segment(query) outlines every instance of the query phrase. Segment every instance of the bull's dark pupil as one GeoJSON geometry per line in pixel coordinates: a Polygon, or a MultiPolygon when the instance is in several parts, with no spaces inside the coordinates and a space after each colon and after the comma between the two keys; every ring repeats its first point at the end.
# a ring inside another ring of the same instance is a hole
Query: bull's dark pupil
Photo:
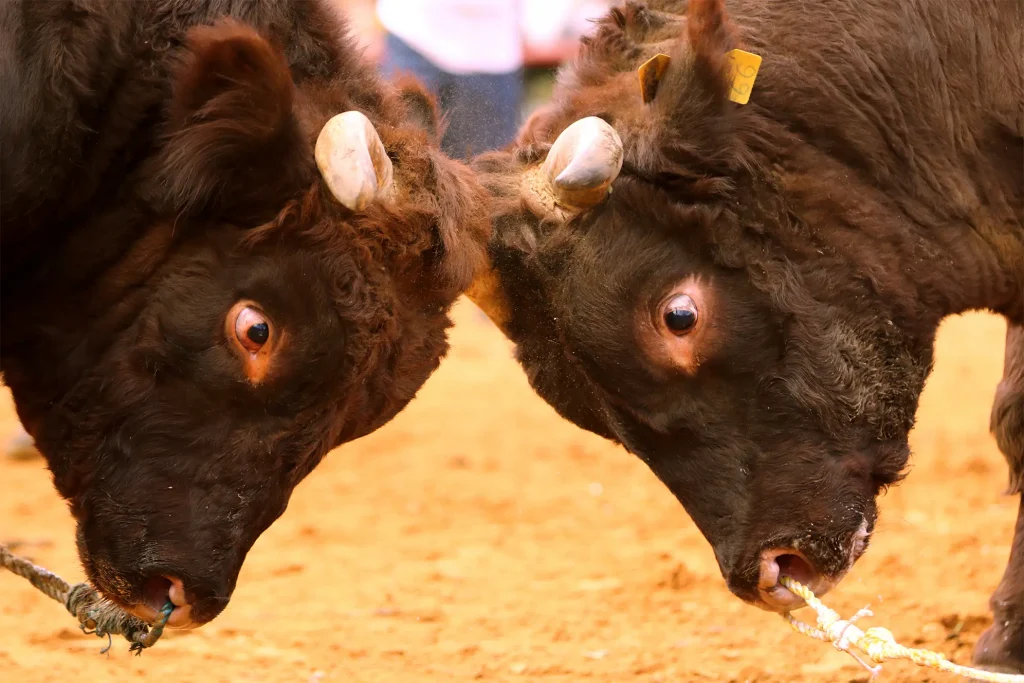
{"type": "Polygon", "coordinates": [[[693,327],[697,320],[696,312],[689,309],[681,308],[668,310],[665,315],[665,322],[668,328],[674,332],[680,333],[688,331],[693,327]]]}
{"type": "Polygon", "coordinates": [[[248,327],[247,334],[248,338],[253,342],[257,344],[265,344],[269,337],[269,326],[265,323],[258,323],[248,327]]]}

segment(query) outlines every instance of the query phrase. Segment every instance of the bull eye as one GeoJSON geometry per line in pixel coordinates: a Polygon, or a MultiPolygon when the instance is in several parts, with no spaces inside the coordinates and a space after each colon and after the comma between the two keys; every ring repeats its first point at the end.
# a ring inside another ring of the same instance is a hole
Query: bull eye
{"type": "Polygon", "coordinates": [[[697,324],[698,318],[698,313],[695,303],[689,295],[682,294],[674,297],[666,304],[663,315],[664,324],[673,334],[681,336],[691,332],[697,324]]]}
{"type": "Polygon", "coordinates": [[[251,306],[245,306],[238,309],[235,319],[234,326],[235,336],[243,348],[250,353],[255,354],[270,340],[271,330],[269,322],[264,314],[256,308],[251,306]]]}
{"type": "Polygon", "coordinates": [[[247,336],[253,343],[261,345],[267,341],[269,337],[269,326],[264,322],[262,323],[257,323],[249,327],[247,331],[247,336]]]}

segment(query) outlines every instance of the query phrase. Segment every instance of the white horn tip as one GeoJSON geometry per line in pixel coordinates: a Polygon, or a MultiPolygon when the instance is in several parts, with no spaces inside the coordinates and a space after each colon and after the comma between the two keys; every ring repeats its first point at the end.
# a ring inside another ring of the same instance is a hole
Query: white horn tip
{"type": "Polygon", "coordinates": [[[547,177],[560,202],[580,208],[596,204],[606,195],[611,184],[620,173],[623,163],[623,146],[619,135],[611,125],[599,117],[589,116],[574,122],[561,133],[552,146],[544,165],[547,177]]]}
{"type": "Polygon", "coordinates": [[[335,199],[352,211],[363,211],[381,192],[389,190],[392,177],[392,166],[381,141],[372,123],[365,115],[357,111],[348,111],[332,117],[325,125],[317,139],[314,151],[315,160],[324,180],[335,199]]]}

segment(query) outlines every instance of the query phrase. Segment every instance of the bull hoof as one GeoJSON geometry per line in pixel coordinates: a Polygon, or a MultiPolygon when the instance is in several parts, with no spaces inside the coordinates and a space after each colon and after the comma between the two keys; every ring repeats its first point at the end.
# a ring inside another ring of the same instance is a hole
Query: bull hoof
{"type": "Polygon", "coordinates": [[[1011,622],[1000,622],[997,617],[996,623],[982,634],[975,648],[973,658],[973,665],[977,668],[997,673],[1024,674],[1024,623],[1018,624],[1011,622]]]}
{"type": "Polygon", "coordinates": [[[37,449],[31,436],[23,431],[8,441],[4,453],[8,459],[18,461],[29,461],[38,459],[42,457],[41,453],[37,449]]]}

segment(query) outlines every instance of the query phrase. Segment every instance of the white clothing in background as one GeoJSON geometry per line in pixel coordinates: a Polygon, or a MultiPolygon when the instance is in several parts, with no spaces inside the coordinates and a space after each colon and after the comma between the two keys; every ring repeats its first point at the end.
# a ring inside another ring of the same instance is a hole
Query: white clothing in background
{"type": "Polygon", "coordinates": [[[403,41],[439,68],[453,74],[486,73],[491,74],[512,72],[523,66],[524,52],[522,44],[547,45],[589,33],[593,25],[591,21],[605,14],[612,3],[608,0],[377,0],[377,16],[385,29],[403,41]]]}
{"type": "Polygon", "coordinates": [[[522,4],[523,18],[522,22],[527,40],[533,45],[545,45],[568,39],[572,40],[591,32],[594,25],[593,20],[601,17],[608,12],[612,0],[521,0],[522,4]]]}
{"type": "Polygon", "coordinates": [[[524,60],[521,0],[378,0],[377,7],[378,18],[385,29],[404,42],[441,69],[453,74],[468,74],[473,73],[496,74],[513,72],[522,67],[524,60]]]}

